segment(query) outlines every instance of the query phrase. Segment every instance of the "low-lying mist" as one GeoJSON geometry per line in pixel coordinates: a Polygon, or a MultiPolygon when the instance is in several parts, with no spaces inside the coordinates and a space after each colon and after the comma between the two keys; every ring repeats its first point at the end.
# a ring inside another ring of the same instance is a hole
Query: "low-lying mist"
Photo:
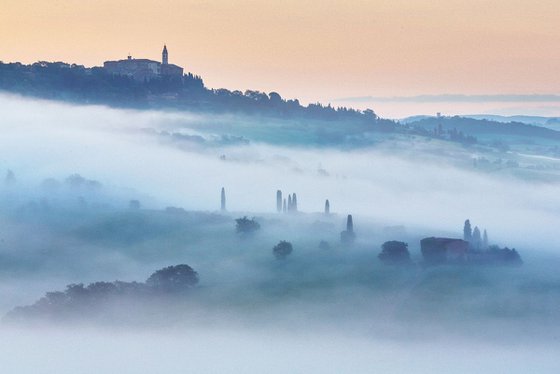
{"type": "Polygon", "coordinates": [[[76,106],[1,95],[0,172],[7,174],[0,188],[0,312],[3,316],[18,306],[33,305],[48,292],[65,291],[68,284],[117,281],[142,284],[125,298],[87,293],[87,308],[72,310],[70,292],[54,294],[37,304],[51,313],[43,322],[4,318],[0,353],[6,368],[28,373],[45,358],[44,372],[153,372],[187,367],[196,372],[379,372],[432,371],[477,372],[483,371],[524,372],[539,364],[539,372],[553,372],[559,365],[553,353],[559,337],[560,284],[557,229],[560,225],[558,183],[546,177],[547,171],[534,171],[526,176],[504,172],[483,172],[473,167],[473,159],[494,150],[462,147],[448,142],[387,134],[376,137],[369,146],[340,148],[323,143],[305,147],[299,139],[283,138],[282,128],[297,124],[270,124],[267,119],[169,112],[118,110],[94,106],[76,106]],[[491,244],[516,248],[524,262],[523,266],[425,266],[420,250],[420,238],[435,236],[462,238],[466,218],[488,232],[491,244]],[[155,295],[142,285],[154,271],[175,264],[188,264],[199,274],[199,282],[183,294],[155,295]],[[383,241],[406,241],[412,260],[408,266],[388,266],[378,260],[383,241]],[[276,213],[276,192],[297,193],[298,213],[276,213]],[[261,228],[249,236],[236,232],[235,218],[255,217],[261,228]],[[351,246],[340,242],[348,213],[353,215],[356,240],[351,246]],[[272,248],[282,240],[290,241],[294,250],[284,259],[275,258],[272,248]],[[220,188],[225,187],[226,211],[220,211],[220,188]],[[329,199],[331,215],[323,214],[325,199],[329,199]],[[30,349],[37,353],[28,359],[23,352],[30,349]],[[87,347],[95,361],[82,354],[87,347]],[[283,141],[262,141],[275,136],[283,141]]]}
{"type": "Polygon", "coordinates": [[[472,169],[472,158],[477,156],[478,150],[466,150],[446,142],[424,141],[420,139],[385,141],[376,146],[351,150],[342,150],[326,147],[284,147],[250,141],[252,132],[267,132],[267,121],[256,119],[245,125],[247,142],[231,145],[223,140],[231,136],[224,127],[224,117],[157,112],[138,112],[117,110],[100,107],[78,107],[2,96],[0,102],[5,114],[2,120],[2,166],[15,172],[19,183],[17,188],[25,190],[40,185],[45,178],[62,178],[77,173],[115,189],[132,189],[146,196],[151,207],[180,206],[190,210],[212,211],[219,209],[219,189],[225,186],[229,211],[252,212],[273,212],[275,208],[275,193],[277,189],[298,194],[300,210],[306,212],[322,212],[325,199],[329,199],[334,212],[368,217],[386,224],[424,227],[431,230],[455,230],[466,217],[478,222],[490,231],[495,239],[516,246],[526,246],[538,249],[555,249],[559,243],[556,229],[560,224],[556,211],[560,208],[560,198],[556,192],[557,184],[516,178],[507,174],[481,174],[472,169]]]}

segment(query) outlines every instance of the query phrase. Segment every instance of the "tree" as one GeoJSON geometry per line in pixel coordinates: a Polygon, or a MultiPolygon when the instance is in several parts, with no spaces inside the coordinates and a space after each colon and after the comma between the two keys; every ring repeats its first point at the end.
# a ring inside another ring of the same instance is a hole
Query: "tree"
{"type": "Polygon", "coordinates": [[[277,190],[276,197],[277,212],[282,212],[282,192],[281,190],[277,190]]]}
{"type": "Polygon", "coordinates": [[[341,241],[344,244],[351,244],[354,242],[355,238],[355,234],[353,230],[353,220],[352,215],[348,215],[347,218],[346,226],[346,230],[345,230],[340,233],[341,241]]]}
{"type": "Polygon", "coordinates": [[[226,188],[222,187],[221,192],[221,210],[222,212],[226,211],[226,200],[225,189],[226,188]]]}
{"type": "Polygon", "coordinates": [[[329,215],[330,213],[330,204],[328,198],[325,202],[325,204],[324,211],[325,215],[329,215]]]}
{"type": "Polygon", "coordinates": [[[408,244],[404,242],[398,241],[388,241],[382,244],[382,252],[377,256],[381,261],[387,264],[407,264],[411,262],[410,255],[408,248],[408,244]]]}
{"type": "Polygon", "coordinates": [[[464,240],[468,242],[471,242],[472,238],[472,231],[470,221],[471,220],[467,219],[464,224],[464,240]]]}
{"type": "Polygon", "coordinates": [[[280,95],[276,92],[270,92],[268,95],[271,103],[277,105],[282,103],[282,99],[280,95]]]}
{"type": "Polygon", "coordinates": [[[199,280],[198,274],[189,266],[185,264],[179,264],[181,265],[170,266],[156,271],[146,280],[146,285],[155,289],[170,292],[182,291],[191,287],[197,284],[199,280]]]}
{"type": "Polygon", "coordinates": [[[288,197],[287,206],[287,211],[290,212],[292,211],[293,207],[292,197],[289,193],[288,197]]]}
{"type": "Polygon", "coordinates": [[[482,245],[483,249],[487,250],[489,245],[488,238],[488,237],[486,229],[485,228],[483,234],[482,245]]]}
{"type": "Polygon", "coordinates": [[[275,246],[274,246],[272,251],[274,256],[276,257],[276,259],[282,260],[292,253],[293,249],[292,244],[289,242],[285,241],[281,241],[275,246]]]}
{"type": "Polygon", "coordinates": [[[243,218],[239,218],[235,220],[236,222],[236,230],[238,233],[247,234],[252,233],[260,229],[260,225],[259,223],[255,221],[255,218],[249,219],[245,216],[243,218]]]}
{"type": "Polygon", "coordinates": [[[475,250],[479,250],[480,249],[482,240],[481,239],[481,234],[479,229],[476,225],[473,231],[471,244],[472,246],[475,250]]]}
{"type": "Polygon", "coordinates": [[[352,215],[348,215],[347,218],[347,226],[346,231],[354,233],[353,232],[353,219],[352,215]]]}

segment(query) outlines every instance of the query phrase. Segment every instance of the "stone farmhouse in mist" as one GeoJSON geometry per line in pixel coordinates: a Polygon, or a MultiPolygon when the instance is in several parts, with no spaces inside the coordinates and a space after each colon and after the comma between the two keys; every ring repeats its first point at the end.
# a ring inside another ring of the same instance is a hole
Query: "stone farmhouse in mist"
{"type": "Polygon", "coordinates": [[[129,55],[127,59],[115,61],[104,61],[104,69],[112,74],[129,76],[138,81],[148,81],[160,77],[183,78],[183,68],[179,66],[169,63],[168,51],[166,45],[164,45],[162,53],[162,58],[161,62],[147,59],[136,59],[129,55]]]}

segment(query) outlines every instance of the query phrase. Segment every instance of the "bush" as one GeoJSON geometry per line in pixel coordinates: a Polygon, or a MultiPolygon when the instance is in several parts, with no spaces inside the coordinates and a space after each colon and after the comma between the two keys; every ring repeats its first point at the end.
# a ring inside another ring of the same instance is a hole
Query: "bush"
{"type": "Polygon", "coordinates": [[[388,264],[407,264],[411,262],[410,255],[408,249],[408,244],[403,242],[397,241],[386,241],[382,246],[382,252],[377,256],[381,261],[388,264]]]}
{"type": "Polygon", "coordinates": [[[243,218],[239,218],[235,220],[236,222],[236,231],[239,233],[252,233],[260,229],[260,225],[259,223],[255,221],[255,218],[249,219],[245,216],[243,218]]]}
{"type": "Polygon", "coordinates": [[[284,241],[280,241],[277,245],[273,247],[273,253],[277,260],[278,259],[284,259],[289,255],[290,255],[293,250],[292,244],[290,242],[284,241]]]}

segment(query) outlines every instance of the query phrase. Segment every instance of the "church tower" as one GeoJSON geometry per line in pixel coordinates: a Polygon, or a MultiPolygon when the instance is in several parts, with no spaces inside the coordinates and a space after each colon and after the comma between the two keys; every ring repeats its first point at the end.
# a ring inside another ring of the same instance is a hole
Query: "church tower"
{"type": "Polygon", "coordinates": [[[162,53],[162,63],[163,65],[167,65],[168,63],[168,52],[165,44],[162,53]]]}

